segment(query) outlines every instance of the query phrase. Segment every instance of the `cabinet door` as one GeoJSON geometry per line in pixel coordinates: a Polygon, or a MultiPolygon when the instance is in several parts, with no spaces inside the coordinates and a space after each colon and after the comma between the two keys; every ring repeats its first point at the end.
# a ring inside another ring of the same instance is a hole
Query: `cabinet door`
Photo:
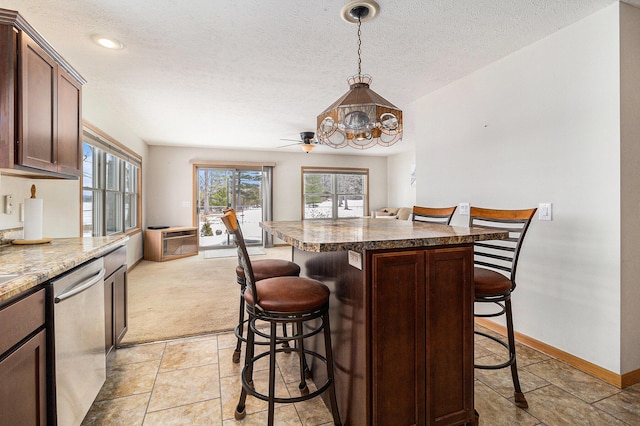
{"type": "Polygon", "coordinates": [[[120,344],[128,329],[128,304],[127,281],[127,274],[126,265],[122,265],[119,269],[111,275],[105,280],[105,352],[107,355],[120,344]]]}
{"type": "Polygon", "coordinates": [[[114,325],[114,285],[115,275],[112,275],[105,279],[104,285],[105,299],[105,354],[108,355],[115,346],[115,337],[113,323],[114,325]]]}
{"type": "Polygon", "coordinates": [[[118,346],[122,340],[128,329],[128,309],[127,274],[126,265],[120,268],[114,275],[114,327],[115,345],[118,346]]]}
{"type": "Polygon", "coordinates": [[[373,337],[371,350],[372,362],[371,370],[372,380],[373,425],[425,425],[425,251],[408,251],[407,252],[373,253],[371,269],[372,289],[371,332],[373,337]]]}
{"type": "Polygon", "coordinates": [[[80,177],[81,160],[81,85],[72,77],[61,68],[58,68],[57,91],[57,150],[56,154],[57,164],[57,172],[80,177]]]}
{"type": "Polygon", "coordinates": [[[372,360],[371,371],[373,412],[372,425],[450,425],[471,422],[474,417],[473,394],[473,249],[470,245],[448,248],[371,254],[372,309],[370,314],[372,343],[371,354],[372,360]]]}
{"type": "Polygon", "coordinates": [[[4,385],[0,387],[0,426],[27,425],[47,425],[46,378],[46,331],[42,330],[14,352],[0,362],[0,383],[5,384],[11,383],[11,386],[4,385]]]}
{"type": "Polygon", "coordinates": [[[18,84],[19,94],[18,154],[17,163],[23,165],[53,172],[57,171],[56,158],[57,122],[56,118],[57,66],[53,59],[30,38],[25,34],[21,32],[21,49],[19,57],[20,80],[18,84]]]}
{"type": "Polygon", "coordinates": [[[426,385],[427,425],[443,425],[460,424],[472,421],[474,416],[473,322],[473,249],[471,245],[454,248],[433,249],[426,251],[426,303],[426,385]]]}
{"type": "Polygon", "coordinates": [[[15,148],[15,93],[17,62],[18,40],[17,35],[12,26],[6,25],[0,25],[0,167],[5,168],[13,167],[15,160],[14,150],[15,148]]]}

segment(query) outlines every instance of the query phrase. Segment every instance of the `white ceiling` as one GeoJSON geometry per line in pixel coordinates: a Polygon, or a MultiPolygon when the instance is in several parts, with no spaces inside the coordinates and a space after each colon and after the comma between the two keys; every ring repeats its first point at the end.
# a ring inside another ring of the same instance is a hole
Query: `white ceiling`
{"type": "MultiPolygon", "coordinates": [[[[89,82],[83,87],[86,95],[97,97],[120,115],[127,126],[148,144],[221,147],[272,150],[286,143],[279,139],[297,139],[300,131],[315,131],[316,116],[349,89],[345,78],[357,73],[357,26],[341,20],[340,11],[347,0],[0,0],[1,8],[16,10],[50,42],[89,82]],[[126,46],[123,50],[109,51],[94,44],[89,36],[97,34],[118,38],[126,46]]],[[[377,18],[362,24],[362,71],[373,76],[371,88],[401,108],[427,94],[587,16],[616,0],[378,0],[381,9],[377,18]]],[[[361,154],[385,155],[403,150],[403,141],[393,147],[365,151],[361,154]]],[[[314,152],[355,153],[351,147],[337,150],[322,146],[314,152]]],[[[640,7],[640,0],[627,0],[629,4],[640,7]]]]}

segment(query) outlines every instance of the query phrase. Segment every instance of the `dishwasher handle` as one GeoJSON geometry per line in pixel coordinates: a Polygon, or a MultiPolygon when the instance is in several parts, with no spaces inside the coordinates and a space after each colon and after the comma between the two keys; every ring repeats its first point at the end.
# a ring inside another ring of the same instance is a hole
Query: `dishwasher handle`
{"type": "Polygon", "coordinates": [[[61,302],[89,288],[99,282],[104,278],[106,272],[106,268],[102,268],[97,275],[87,280],[81,282],[66,290],[62,293],[54,298],[54,302],[57,303],[61,302]]]}

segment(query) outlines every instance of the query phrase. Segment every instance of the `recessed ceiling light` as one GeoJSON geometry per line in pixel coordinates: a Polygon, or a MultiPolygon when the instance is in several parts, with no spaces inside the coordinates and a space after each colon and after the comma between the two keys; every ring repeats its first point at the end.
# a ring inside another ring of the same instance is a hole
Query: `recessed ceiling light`
{"type": "Polygon", "coordinates": [[[109,49],[118,50],[124,48],[124,45],[119,41],[115,39],[102,36],[98,35],[91,36],[92,40],[101,46],[109,49]]]}

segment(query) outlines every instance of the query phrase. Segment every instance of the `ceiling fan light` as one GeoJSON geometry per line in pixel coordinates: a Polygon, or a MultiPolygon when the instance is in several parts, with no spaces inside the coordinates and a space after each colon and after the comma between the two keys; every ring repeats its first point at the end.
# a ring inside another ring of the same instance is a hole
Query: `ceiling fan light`
{"type": "Polygon", "coordinates": [[[310,153],[315,147],[315,145],[311,144],[307,144],[305,143],[300,145],[302,150],[306,153],[310,153]]]}

